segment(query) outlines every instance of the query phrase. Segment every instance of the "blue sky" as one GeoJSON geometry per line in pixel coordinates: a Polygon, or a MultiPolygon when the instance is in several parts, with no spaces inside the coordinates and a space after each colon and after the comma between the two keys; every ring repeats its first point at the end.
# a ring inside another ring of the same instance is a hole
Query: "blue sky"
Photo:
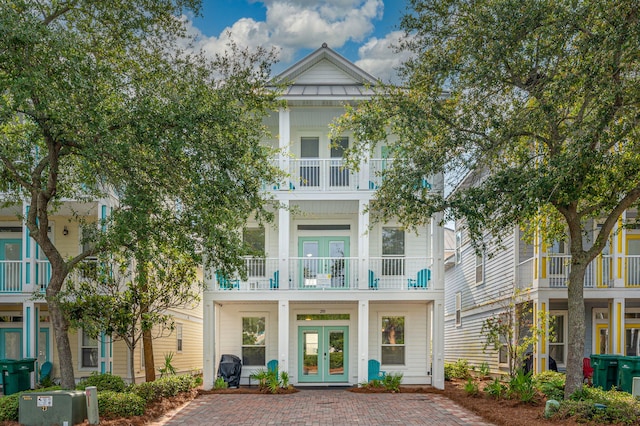
{"type": "Polygon", "coordinates": [[[404,55],[394,53],[390,46],[400,37],[399,25],[401,17],[406,11],[406,1],[402,0],[203,0],[202,17],[189,16],[189,28],[198,38],[200,47],[211,54],[223,51],[229,39],[227,32],[231,31],[231,38],[240,45],[252,47],[260,46],[278,48],[280,61],[274,68],[274,72],[280,72],[326,42],[330,47],[374,76],[386,81],[390,80],[394,73],[393,69],[404,59],[404,55]]]}

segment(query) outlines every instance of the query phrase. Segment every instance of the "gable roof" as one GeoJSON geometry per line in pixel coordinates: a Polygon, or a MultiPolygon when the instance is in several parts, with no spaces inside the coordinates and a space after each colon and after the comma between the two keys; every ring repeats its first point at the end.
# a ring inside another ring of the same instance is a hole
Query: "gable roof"
{"type": "Polygon", "coordinates": [[[273,83],[283,83],[288,85],[283,94],[283,98],[291,100],[316,99],[346,100],[374,95],[370,86],[374,86],[378,82],[375,78],[328,47],[325,42],[321,47],[272,79],[273,83]]]}

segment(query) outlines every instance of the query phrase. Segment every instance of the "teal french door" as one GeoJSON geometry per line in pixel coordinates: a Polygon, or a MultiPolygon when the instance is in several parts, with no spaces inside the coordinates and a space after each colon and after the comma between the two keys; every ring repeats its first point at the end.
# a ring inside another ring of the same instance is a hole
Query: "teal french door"
{"type": "Polygon", "coordinates": [[[21,271],[22,241],[19,239],[0,239],[0,291],[9,292],[21,292],[21,271]]]}
{"type": "Polygon", "coordinates": [[[50,361],[49,356],[49,349],[50,344],[49,333],[49,329],[44,327],[40,329],[37,344],[37,359],[40,366],[45,362],[50,361]]]}
{"type": "Polygon", "coordinates": [[[299,359],[298,364],[299,376],[299,382],[348,382],[348,326],[299,326],[298,333],[299,359]]]}
{"type": "Polygon", "coordinates": [[[22,329],[18,328],[0,328],[0,359],[20,359],[23,357],[22,352],[22,329]]]}
{"type": "Polygon", "coordinates": [[[349,256],[349,237],[299,237],[299,257],[301,258],[299,268],[299,276],[300,288],[308,288],[306,289],[327,287],[334,288],[349,288],[349,264],[347,259],[349,256]]]}

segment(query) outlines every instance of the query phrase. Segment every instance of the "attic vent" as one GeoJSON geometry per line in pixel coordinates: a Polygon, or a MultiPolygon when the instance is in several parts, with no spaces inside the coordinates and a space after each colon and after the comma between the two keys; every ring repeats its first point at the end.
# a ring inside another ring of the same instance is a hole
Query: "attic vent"
{"type": "Polygon", "coordinates": [[[327,48],[328,46],[326,42],[322,44],[322,48],[327,48]]]}

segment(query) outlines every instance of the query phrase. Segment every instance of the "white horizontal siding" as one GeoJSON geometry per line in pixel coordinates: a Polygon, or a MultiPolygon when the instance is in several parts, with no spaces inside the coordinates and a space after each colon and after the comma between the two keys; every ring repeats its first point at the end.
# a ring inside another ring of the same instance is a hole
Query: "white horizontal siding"
{"type": "Polygon", "coordinates": [[[322,60],[299,76],[295,80],[295,84],[331,84],[335,85],[344,84],[353,84],[357,82],[350,76],[337,68],[333,64],[326,60],[322,60]]]}

